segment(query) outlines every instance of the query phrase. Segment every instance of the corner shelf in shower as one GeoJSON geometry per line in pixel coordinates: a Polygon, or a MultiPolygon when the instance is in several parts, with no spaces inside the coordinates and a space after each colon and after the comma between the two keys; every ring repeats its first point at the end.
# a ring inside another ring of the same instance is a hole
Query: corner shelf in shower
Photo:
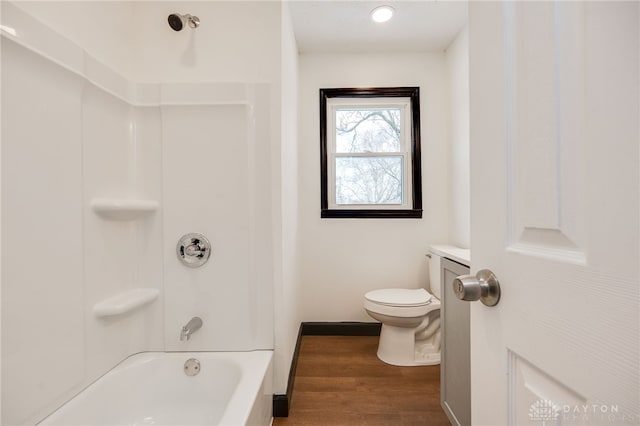
{"type": "Polygon", "coordinates": [[[156,200],[134,199],[95,198],[91,202],[91,206],[95,213],[104,218],[112,220],[133,220],[138,219],[155,212],[159,208],[159,204],[156,200]]]}
{"type": "Polygon", "coordinates": [[[157,299],[160,290],[153,288],[134,288],[104,300],[94,305],[93,310],[94,315],[98,317],[105,317],[121,315],[125,314],[146,305],[151,303],[157,299]]]}

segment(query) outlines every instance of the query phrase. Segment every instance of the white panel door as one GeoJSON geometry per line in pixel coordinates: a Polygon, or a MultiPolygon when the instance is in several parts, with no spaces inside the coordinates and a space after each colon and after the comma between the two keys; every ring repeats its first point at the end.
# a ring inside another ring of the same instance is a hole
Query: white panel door
{"type": "Polygon", "coordinates": [[[470,88],[471,110],[472,274],[483,268],[491,269],[500,281],[503,296],[495,308],[471,301],[472,424],[477,425],[633,425],[640,424],[639,349],[639,111],[639,2],[471,2],[470,7],[470,88]]]}

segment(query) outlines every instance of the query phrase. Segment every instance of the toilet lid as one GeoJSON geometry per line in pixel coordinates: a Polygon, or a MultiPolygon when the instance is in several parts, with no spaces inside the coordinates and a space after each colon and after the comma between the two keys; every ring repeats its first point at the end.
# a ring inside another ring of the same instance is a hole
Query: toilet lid
{"type": "Polygon", "coordinates": [[[372,302],[387,306],[408,306],[406,307],[427,305],[431,299],[431,295],[425,289],[419,288],[421,289],[383,289],[371,291],[365,294],[366,299],[372,302]]]}

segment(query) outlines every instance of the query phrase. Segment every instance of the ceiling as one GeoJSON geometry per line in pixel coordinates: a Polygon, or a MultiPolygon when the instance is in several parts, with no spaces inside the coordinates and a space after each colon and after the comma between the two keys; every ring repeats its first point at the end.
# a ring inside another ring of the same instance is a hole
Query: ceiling
{"type": "Polygon", "coordinates": [[[301,53],[350,53],[425,52],[444,51],[467,22],[467,1],[422,0],[418,1],[385,1],[354,0],[348,1],[316,0],[312,1],[296,0],[289,3],[298,48],[301,53]],[[380,24],[374,23],[369,16],[371,10],[380,5],[391,5],[395,10],[394,16],[390,21],[380,24]]]}

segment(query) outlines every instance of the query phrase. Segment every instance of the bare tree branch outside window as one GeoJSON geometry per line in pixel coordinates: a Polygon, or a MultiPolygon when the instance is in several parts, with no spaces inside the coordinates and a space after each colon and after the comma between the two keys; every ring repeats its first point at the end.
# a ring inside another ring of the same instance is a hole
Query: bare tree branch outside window
{"type": "Polygon", "coordinates": [[[336,154],[357,154],[336,156],[335,170],[336,176],[336,204],[403,204],[403,159],[401,155],[390,155],[401,151],[401,109],[341,109],[336,111],[336,154]]]}

